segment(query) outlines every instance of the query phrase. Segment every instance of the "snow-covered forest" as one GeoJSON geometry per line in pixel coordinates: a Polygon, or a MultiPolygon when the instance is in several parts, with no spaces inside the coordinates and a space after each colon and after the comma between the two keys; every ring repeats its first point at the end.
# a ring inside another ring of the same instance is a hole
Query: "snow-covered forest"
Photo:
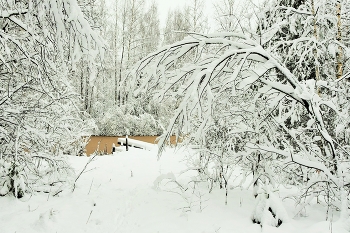
{"type": "Polygon", "coordinates": [[[165,22],[161,22],[157,0],[0,0],[0,206],[7,207],[0,215],[0,226],[4,225],[4,232],[105,232],[233,232],[294,232],[306,228],[305,232],[350,232],[350,72],[349,68],[350,48],[350,1],[346,0],[214,0],[209,4],[204,0],[189,0],[185,5],[169,9],[165,22]],[[83,155],[90,135],[111,136],[159,136],[158,146],[147,152],[137,149],[106,156],[74,157],[83,155]],[[73,228],[63,226],[66,213],[75,211],[60,205],[71,198],[78,201],[83,209],[71,224],[73,228]],[[167,221],[180,223],[185,215],[188,224],[186,228],[166,229],[163,222],[159,228],[152,226],[162,221],[162,217],[167,221]],[[16,229],[17,222],[8,219],[17,213],[27,219],[25,226],[16,229]],[[157,216],[151,224],[139,216],[147,216],[147,208],[153,208],[157,216]],[[100,217],[106,215],[105,220],[95,217],[89,205],[99,206],[100,217]],[[174,134],[181,142],[173,150],[168,142],[174,134]],[[29,208],[26,213],[21,207],[24,202],[29,208]],[[197,225],[204,221],[205,230],[197,225]],[[109,203],[120,206],[115,210],[109,203]],[[214,210],[216,217],[209,217],[214,210]]]}

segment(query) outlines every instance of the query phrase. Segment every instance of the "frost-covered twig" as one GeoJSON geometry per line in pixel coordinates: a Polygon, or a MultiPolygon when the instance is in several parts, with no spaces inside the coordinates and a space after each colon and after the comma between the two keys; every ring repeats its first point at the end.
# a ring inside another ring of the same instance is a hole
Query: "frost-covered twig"
{"type": "Polygon", "coordinates": [[[90,157],[87,163],[86,163],[84,167],[80,172],[76,178],[73,184],[72,192],[74,192],[76,185],[76,183],[77,181],[87,168],[88,165],[93,161],[94,161],[94,160],[97,155],[98,154],[94,154],[91,158],[90,157]]]}

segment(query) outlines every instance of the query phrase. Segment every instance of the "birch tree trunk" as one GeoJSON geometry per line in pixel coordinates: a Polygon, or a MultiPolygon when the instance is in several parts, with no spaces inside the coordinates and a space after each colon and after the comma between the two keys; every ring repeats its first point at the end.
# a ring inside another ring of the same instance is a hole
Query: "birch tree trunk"
{"type": "Polygon", "coordinates": [[[341,21],[341,0],[337,0],[336,5],[337,24],[337,34],[336,39],[338,43],[338,51],[336,57],[337,59],[336,74],[337,79],[341,78],[343,74],[343,52],[342,47],[340,44],[342,40],[341,27],[342,26],[341,21]]]}
{"type": "MultiPolygon", "coordinates": [[[[314,0],[311,0],[312,13],[313,17],[313,34],[315,38],[315,40],[317,43],[318,39],[317,23],[316,14],[314,0]]],[[[318,61],[318,52],[316,47],[313,52],[314,52],[315,62],[315,79],[316,81],[320,80],[319,62],[318,61]]],[[[318,87],[317,89],[317,93],[320,94],[320,91],[318,87]]],[[[317,45],[316,46],[317,48],[317,45]]]]}

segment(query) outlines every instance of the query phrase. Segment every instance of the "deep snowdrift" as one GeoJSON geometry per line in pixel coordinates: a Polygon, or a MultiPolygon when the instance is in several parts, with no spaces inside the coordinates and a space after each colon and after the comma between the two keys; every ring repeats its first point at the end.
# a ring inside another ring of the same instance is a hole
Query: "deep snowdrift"
{"type": "MultiPolygon", "coordinates": [[[[179,184],[184,185],[196,174],[192,172],[181,173],[186,169],[184,158],[189,152],[181,150],[168,149],[157,162],[156,150],[148,151],[131,148],[129,152],[121,152],[114,155],[97,157],[95,161],[91,162],[78,181],[74,192],[65,191],[54,197],[44,193],[38,193],[32,196],[18,200],[10,196],[0,197],[0,233],[19,233],[44,232],[63,233],[72,232],[77,233],[82,232],[151,233],[180,233],[189,232],[193,233],[256,232],[342,232],[340,223],[335,222],[339,214],[334,212],[333,224],[325,221],[325,208],[315,205],[306,207],[306,217],[294,217],[295,206],[291,200],[283,202],[292,221],[282,224],[279,228],[267,227],[262,228],[257,224],[253,224],[251,220],[255,202],[251,190],[229,189],[228,204],[225,206],[225,196],[224,191],[215,189],[209,194],[205,182],[198,183],[195,190],[190,184],[185,192],[176,183],[171,181],[175,177],[179,184]]],[[[90,158],[85,157],[68,157],[78,175],[90,158]]],[[[284,190],[283,195],[287,194],[289,190],[284,190]]]]}

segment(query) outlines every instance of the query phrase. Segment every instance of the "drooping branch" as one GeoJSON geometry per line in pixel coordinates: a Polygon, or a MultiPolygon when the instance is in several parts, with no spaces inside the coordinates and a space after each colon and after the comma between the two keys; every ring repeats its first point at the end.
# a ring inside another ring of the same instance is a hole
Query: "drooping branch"
{"type": "MultiPolygon", "coordinates": [[[[287,67],[282,64],[270,53],[258,44],[242,35],[241,34],[219,34],[201,37],[197,35],[165,47],[141,60],[137,65],[133,73],[133,84],[143,74],[146,81],[136,93],[155,90],[154,87],[158,88],[159,96],[172,95],[173,92],[182,97],[181,109],[173,119],[189,119],[190,115],[197,116],[205,122],[214,114],[210,112],[203,114],[203,104],[209,109],[215,99],[218,97],[219,93],[216,89],[215,84],[221,83],[224,76],[236,85],[222,89],[227,90],[237,89],[237,91],[250,90],[256,83],[260,83],[279,93],[286,95],[293,99],[302,105],[311,118],[315,120],[316,128],[319,133],[329,145],[333,158],[335,155],[335,148],[331,137],[327,130],[323,117],[320,111],[321,98],[308,88],[308,84],[298,80],[287,67]],[[177,61],[184,58],[193,48],[198,46],[205,47],[206,53],[202,52],[199,59],[193,63],[184,63],[176,68],[171,65],[177,61]],[[275,70],[283,74],[283,80],[275,80],[268,75],[275,70]],[[148,70],[149,66],[156,70],[156,72],[148,70]],[[221,45],[226,45],[225,49],[221,50],[221,45]],[[189,111],[182,111],[187,108],[194,110],[189,111]],[[202,108],[196,108],[197,103],[202,108]],[[162,84],[161,86],[154,84],[162,84]]],[[[169,130],[173,130],[175,126],[179,128],[183,127],[186,123],[177,123],[173,120],[166,134],[167,136],[173,134],[169,130]]],[[[336,171],[336,165],[333,170],[333,175],[336,171]]]]}

